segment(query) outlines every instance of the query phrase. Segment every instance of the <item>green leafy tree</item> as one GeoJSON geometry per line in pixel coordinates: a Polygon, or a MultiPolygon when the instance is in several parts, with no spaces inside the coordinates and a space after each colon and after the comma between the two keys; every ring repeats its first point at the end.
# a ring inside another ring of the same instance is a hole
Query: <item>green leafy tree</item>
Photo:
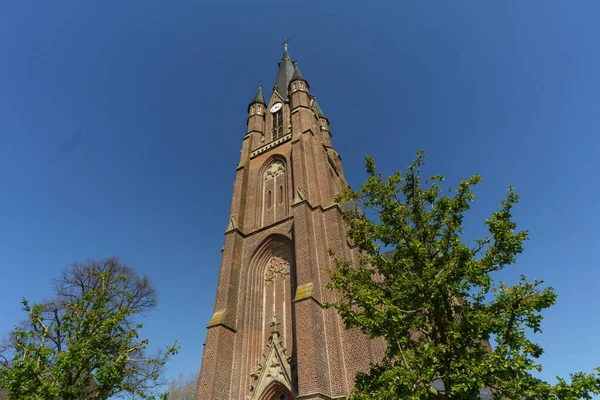
{"type": "Polygon", "coordinates": [[[152,399],[163,382],[161,377],[165,363],[179,349],[176,344],[154,355],[150,355],[147,350],[149,339],[140,339],[139,332],[142,327],[136,317],[154,308],[157,304],[155,290],[148,278],[141,276],[115,258],[73,264],[55,283],[55,295],[54,300],[32,305],[24,299],[23,308],[27,315],[27,320],[12,332],[2,355],[3,365],[0,369],[0,387],[7,389],[10,398],[56,400],[106,399],[130,395],[145,399],[152,399]]]}
{"type": "Polygon", "coordinates": [[[421,150],[406,172],[398,172],[385,179],[377,172],[372,158],[366,158],[367,182],[357,191],[348,190],[335,200],[358,202],[367,214],[356,211],[344,214],[348,236],[358,249],[360,261],[354,265],[336,256],[336,268],[331,271],[332,283],[328,286],[338,292],[339,300],[329,306],[337,309],[347,328],[359,328],[372,338],[383,338],[387,346],[384,360],[369,371],[357,374],[353,399],[478,399],[481,388],[488,388],[496,398],[519,399],[591,399],[593,394],[600,394],[600,369],[591,374],[577,373],[571,375],[569,381],[558,378],[558,383],[552,384],[534,377],[543,367],[536,361],[544,350],[527,336],[540,330],[541,312],[555,303],[556,295],[551,287],[542,287],[542,281],[529,281],[523,276],[515,286],[493,281],[492,274],[514,263],[528,235],[527,231],[517,231],[511,212],[520,198],[512,187],[496,212],[484,221],[490,234],[470,245],[463,241],[463,217],[475,197],[471,189],[482,181],[477,174],[461,182],[453,194],[443,195],[440,185],[443,176],[421,177],[425,154],[421,150]],[[383,248],[395,251],[383,253],[383,248]]]}
{"type": "Polygon", "coordinates": [[[197,381],[199,376],[199,372],[195,372],[190,375],[186,378],[183,374],[179,374],[176,379],[175,377],[169,385],[168,390],[168,400],[195,400],[195,398],[197,387],[197,381]]]}

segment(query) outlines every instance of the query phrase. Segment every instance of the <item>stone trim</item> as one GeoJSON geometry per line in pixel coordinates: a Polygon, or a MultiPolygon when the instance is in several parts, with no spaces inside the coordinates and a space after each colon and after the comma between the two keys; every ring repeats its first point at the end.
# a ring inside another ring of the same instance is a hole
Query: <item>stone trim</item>
{"type": "Polygon", "coordinates": [[[236,216],[231,216],[225,231],[224,233],[237,229],[237,223],[235,217],[236,216]]]}
{"type": "Polygon", "coordinates": [[[208,326],[214,325],[220,323],[224,320],[226,312],[226,309],[221,310],[215,311],[210,321],[209,322],[208,326]]]}
{"type": "Polygon", "coordinates": [[[222,309],[224,310],[219,310],[214,313],[212,317],[207,326],[207,329],[212,328],[218,326],[222,326],[227,329],[234,333],[238,332],[234,328],[228,325],[224,322],[226,314],[227,309],[222,309]]]}
{"type": "Polygon", "coordinates": [[[290,114],[293,114],[299,112],[300,109],[306,109],[311,111],[312,113],[313,111],[310,107],[302,105],[296,105],[292,110],[290,114]]]}
{"type": "Polygon", "coordinates": [[[210,325],[205,328],[209,329],[221,326],[222,327],[232,332],[233,333],[237,333],[237,331],[235,328],[231,327],[224,323],[217,323],[219,324],[210,325]]]}
{"type": "Polygon", "coordinates": [[[279,145],[280,144],[285,142],[291,139],[292,135],[291,133],[282,137],[263,146],[252,152],[250,156],[251,159],[255,157],[260,154],[261,154],[270,149],[279,145]]]}
{"type": "Polygon", "coordinates": [[[307,300],[311,300],[316,303],[316,304],[322,308],[325,308],[325,306],[318,300],[313,296],[312,295],[310,296],[299,299],[295,299],[291,302],[294,303],[299,303],[307,300]]]}
{"type": "Polygon", "coordinates": [[[264,132],[259,130],[254,129],[246,133],[246,135],[241,139],[244,140],[249,139],[253,133],[258,133],[264,136],[264,132]]]}
{"type": "Polygon", "coordinates": [[[294,299],[295,301],[310,297],[312,297],[313,293],[313,282],[310,282],[303,285],[298,286],[296,290],[295,298],[294,299]]]}
{"type": "Polygon", "coordinates": [[[286,222],[293,219],[293,215],[292,215],[266,226],[260,228],[247,234],[246,234],[241,231],[236,227],[224,233],[226,235],[227,235],[233,232],[237,232],[242,238],[246,238],[258,233],[269,229],[286,222]]]}
{"type": "Polygon", "coordinates": [[[313,294],[313,288],[314,286],[312,281],[303,285],[297,286],[295,297],[291,302],[296,303],[309,299],[314,301],[318,305],[322,308],[325,306],[318,300],[317,300],[313,294]]]}
{"type": "Polygon", "coordinates": [[[256,117],[262,118],[264,120],[266,116],[266,110],[265,108],[265,112],[261,113],[256,112],[248,116],[246,122],[246,124],[247,126],[251,118],[256,117]]]}
{"type": "Polygon", "coordinates": [[[296,207],[304,203],[308,204],[307,205],[310,209],[312,211],[319,209],[320,211],[325,212],[329,211],[333,209],[337,209],[340,213],[343,213],[343,211],[337,203],[335,203],[329,206],[325,207],[324,207],[320,205],[316,206],[312,206],[308,200],[304,199],[303,199],[296,202],[291,205],[292,208],[296,207]]]}

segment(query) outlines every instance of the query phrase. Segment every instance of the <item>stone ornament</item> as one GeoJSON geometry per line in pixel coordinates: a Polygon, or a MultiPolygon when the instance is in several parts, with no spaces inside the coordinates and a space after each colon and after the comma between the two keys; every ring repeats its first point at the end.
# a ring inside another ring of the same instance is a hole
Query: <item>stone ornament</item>
{"type": "Polygon", "coordinates": [[[274,381],[278,382],[287,388],[292,392],[291,375],[291,358],[286,355],[286,350],[283,345],[283,341],[280,339],[278,327],[280,324],[277,319],[274,315],[271,324],[271,334],[269,338],[269,343],[263,356],[255,371],[250,375],[252,379],[250,390],[250,395],[245,399],[254,400],[260,398],[264,390],[274,381]]]}
{"type": "Polygon", "coordinates": [[[283,163],[279,161],[274,161],[269,167],[266,172],[265,175],[265,180],[273,179],[278,176],[284,173],[285,173],[285,167],[283,163]]]}
{"type": "Polygon", "coordinates": [[[267,264],[267,268],[265,274],[265,283],[272,282],[280,275],[284,280],[286,276],[290,274],[290,266],[287,261],[280,257],[272,257],[267,264]]]}

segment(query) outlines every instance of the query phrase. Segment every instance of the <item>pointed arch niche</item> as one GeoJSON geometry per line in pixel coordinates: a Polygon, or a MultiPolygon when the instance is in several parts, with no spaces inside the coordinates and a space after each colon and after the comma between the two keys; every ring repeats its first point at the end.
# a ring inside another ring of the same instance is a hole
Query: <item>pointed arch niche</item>
{"type": "Polygon", "coordinates": [[[246,305],[248,312],[244,314],[245,336],[243,340],[243,354],[248,354],[242,373],[244,384],[251,389],[251,400],[272,399],[271,395],[279,395],[274,399],[279,400],[282,394],[286,400],[292,400],[291,394],[294,390],[291,374],[291,356],[293,348],[292,327],[292,298],[295,288],[295,267],[292,241],[287,235],[277,233],[268,237],[257,247],[248,266],[245,290],[247,294],[246,305]],[[267,392],[272,394],[267,396],[267,392]]]}
{"type": "Polygon", "coordinates": [[[257,210],[257,227],[264,227],[287,217],[289,213],[289,198],[290,176],[287,160],[282,155],[274,155],[265,162],[259,171],[258,178],[258,188],[259,200],[257,210]]]}
{"type": "Polygon", "coordinates": [[[288,388],[283,385],[279,383],[273,383],[264,391],[262,395],[259,399],[262,400],[294,400],[295,398],[288,388]]]}

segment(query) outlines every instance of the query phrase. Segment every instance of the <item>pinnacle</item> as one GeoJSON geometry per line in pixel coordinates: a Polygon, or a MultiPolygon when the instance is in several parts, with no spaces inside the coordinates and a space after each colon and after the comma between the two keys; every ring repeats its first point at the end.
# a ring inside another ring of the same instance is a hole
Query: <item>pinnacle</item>
{"type": "Polygon", "coordinates": [[[316,96],[313,96],[313,103],[318,116],[321,118],[326,118],[326,117],[322,110],[317,101],[316,96]]]}
{"type": "Polygon", "coordinates": [[[295,69],[290,81],[290,82],[298,80],[302,80],[306,81],[306,80],[303,76],[298,67],[298,63],[296,62],[293,63],[295,69]]]}
{"type": "Polygon", "coordinates": [[[265,104],[264,95],[263,97],[262,88],[262,83],[261,85],[260,83],[259,88],[251,103],[260,103],[265,104]]]}
{"type": "Polygon", "coordinates": [[[288,47],[289,39],[286,37],[283,42],[284,50],[284,52],[282,56],[282,61],[291,61],[290,56],[289,58],[288,47]]]}

